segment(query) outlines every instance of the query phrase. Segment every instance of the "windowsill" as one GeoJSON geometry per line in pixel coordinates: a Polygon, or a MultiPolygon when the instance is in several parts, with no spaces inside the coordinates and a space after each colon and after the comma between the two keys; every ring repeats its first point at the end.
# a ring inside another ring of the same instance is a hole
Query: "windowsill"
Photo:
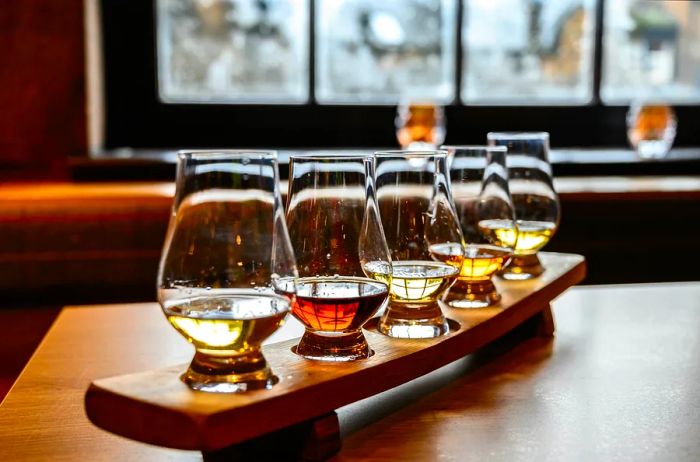
{"type": "MultiPolygon", "coordinates": [[[[635,176],[700,175],[700,148],[675,148],[663,159],[644,160],[639,158],[634,151],[627,149],[613,149],[567,148],[551,150],[550,156],[555,176],[635,176]]],[[[136,149],[122,148],[124,149],[107,150],[90,157],[75,157],[71,159],[71,171],[73,179],[79,181],[173,180],[176,150],[136,149]]],[[[301,152],[359,152],[364,153],[376,150],[372,148],[361,149],[353,148],[344,149],[332,148],[328,149],[282,149],[278,151],[280,164],[280,176],[287,178],[289,155],[301,152]]]]}

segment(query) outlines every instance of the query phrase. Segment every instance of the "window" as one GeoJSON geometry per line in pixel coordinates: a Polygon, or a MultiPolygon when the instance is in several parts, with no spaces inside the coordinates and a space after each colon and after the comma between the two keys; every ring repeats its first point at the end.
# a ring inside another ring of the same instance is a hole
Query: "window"
{"type": "Polygon", "coordinates": [[[679,103],[700,102],[700,2],[690,1],[659,1],[615,0],[605,2],[605,30],[603,46],[604,56],[601,94],[604,101],[612,103],[627,103],[634,98],[646,98],[659,99],[679,103]]]}
{"type": "Polygon", "coordinates": [[[464,76],[462,88],[462,98],[466,103],[489,104],[585,104],[592,100],[592,91],[595,9],[595,2],[591,0],[526,1],[522,0],[467,0],[464,9],[463,30],[464,76]]]}
{"type": "Polygon", "coordinates": [[[457,19],[454,0],[387,0],[379,2],[375,0],[322,0],[317,2],[318,9],[316,35],[317,51],[317,98],[320,102],[335,103],[387,103],[394,104],[403,98],[418,98],[425,97],[442,102],[451,102],[454,97],[454,42],[457,19]]]}
{"type": "Polygon", "coordinates": [[[395,103],[407,99],[434,100],[444,105],[447,122],[447,143],[482,144],[489,130],[549,130],[554,147],[627,147],[625,116],[629,99],[654,94],[672,100],[679,122],[675,146],[700,146],[700,131],[692,129],[692,121],[700,119],[700,1],[597,0],[101,0],[105,71],[106,147],[167,148],[228,146],[293,148],[358,148],[395,146],[395,103]]]}
{"type": "Polygon", "coordinates": [[[700,2],[636,0],[561,0],[169,0],[156,0],[159,95],[164,102],[256,103],[271,104],[394,104],[405,99],[428,99],[447,104],[458,100],[467,105],[586,105],[595,100],[596,7],[603,8],[604,22],[601,98],[610,104],[626,104],[633,98],[654,97],[683,103],[700,101],[700,2]]]}
{"type": "Polygon", "coordinates": [[[306,0],[280,0],[270,1],[248,0],[158,0],[158,55],[160,96],[166,102],[305,102],[308,98],[307,74],[308,50],[308,8],[306,0]]]}

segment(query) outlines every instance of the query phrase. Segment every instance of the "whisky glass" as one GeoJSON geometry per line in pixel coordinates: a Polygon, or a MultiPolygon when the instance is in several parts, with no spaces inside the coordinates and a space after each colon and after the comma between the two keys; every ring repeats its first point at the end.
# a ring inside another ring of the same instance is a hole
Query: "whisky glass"
{"type": "MultiPolygon", "coordinates": [[[[277,282],[282,279],[293,281],[297,274],[294,256],[286,228],[280,194],[276,153],[268,151],[195,151],[178,153],[176,192],[158,274],[158,299],[170,324],[195,347],[195,356],[181,379],[193,389],[212,392],[237,392],[269,388],[278,381],[262,354],[261,343],[282,325],[290,309],[289,299],[276,293],[277,282]]],[[[287,284],[287,291],[294,291],[292,282],[287,284]]]]}
{"type": "Polygon", "coordinates": [[[297,354],[308,359],[327,361],[349,361],[367,358],[373,353],[362,332],[362,326],[387,302],[390,279],[378,281],[367,276],[364,268],[368,267],[384,274],[391,275],[391,261],[379,217],[374,188],[374,158],[370,155],[335,156],[299,155],[291,156],[289,189],[286,216],[292,244],[296,251],[300,277],[296,283],[296,297],[292,296],[292,314],[305,326],[305,332],[295,350],[297,354]]]}
{"type": "Polygon", "coordinates": [[[506,156],[509,178],[509,187],[514,206],[517,228],[507,228],[496,225],[487,231],[499,236],[506,242],[515,242],[514,255],[510,263],[499,275],[506,280],[524,280],[539,276],[544,270],[536,253],[547,244],[558,228],[560,217],[560,209],[559,200],[553,185],[551,166],[548,159],[549,145],[549,133],[543,132],[500,133],[493,132],[488,134],[488,144],[492,146],[505,146],[508,151],[506,156]]]}
{"type": "Polygon", "coordinates": [[[442,146],[448,153],[451,189],[465,244],[463,248],[454,243],[432,245],[430,250],[433,257],[454,265],[460,269],[460,275],[442,299],[452,308],[480,308],[496,304],[501,298],[491,278],[510,261],[515,245],[514,236],[492,233],[493,229],[516,229],[514,210],[508,187],[508,171],[506,167],[506,148],[482,146],[442,146]]]}
{"type": "Polygon", "coordinates": [[[390,288],[390,303],[377,324],[379,331],[391,337],[408,338],[429,338],[441,336],[449,332],[449,326],[438,301],[457,276],[458,269],[451,265],[434,259],[430,252],[430,246],[441,244],[463,245],[463,241],[449,187],[445,151],[389,151],[376,153],[376,176],[377,196],[381,218],[392,260],[392,274],[387,274],[367,268],[373,278],[386,281],[390,288]]]}
{"type": "Polygon", "coordinates": [[[397,115],[395,121],[397,138],[402,149],[411,150],[417,150],[434,149],[444,141],[446,129],[445,128],[445,120],[443,108],[435,103],[427,102],[407,102],[400,104],[397,108],[397,115]]]}
{"type": "Polygon", "coordinates": [[[636,101],[631,105],[627,114],[627,132],[629,142],[640,158],[647,159],[662,158],[666,156],[672,147],[676,134],[677,120],[673,110],[668,104],[636,101]]]}

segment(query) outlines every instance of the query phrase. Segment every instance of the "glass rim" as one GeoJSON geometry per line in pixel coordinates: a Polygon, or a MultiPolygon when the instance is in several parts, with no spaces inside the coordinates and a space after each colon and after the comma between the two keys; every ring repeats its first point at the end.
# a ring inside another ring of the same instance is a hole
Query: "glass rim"
{"type": "Polygon", "coordinates": [[[365,154],[345,154],[335,155],[323,154],[303,153],[298,154],[289,154],[289,160],[306,160],[323,161],[330,160],[328,161],[341,160],[357,160],[372,159],[373,154],[369,153],[365,154]]]}
{"type": "Polygon", "coordinates": [[[415,157],[419,158],[440,157],[447,156],[448,152],[445,150],[420,150],[416,151],[406,150],[386,150],[384,151],[378,151],[374,152],[374,157],[415,157]]]}
{"type": "Polygon", "coordinates": [[[666,106],[672,108],[675,102],[670,98],[665,98],[662,96],[654,95],[650,95],[646,96],[643,95],[630,99],[627,105],[630,107],[650,105],[648,106],[666,106]]]}
{"type": "Polygon", "coordinates": [[[474,151],[479,150],[501,152],[507,152],[507,146],[500,146],[478,145],[440,145],[441,150],[448,150],[452,149],[457,150],[474,151]]]}
{"type": "Polygon", "coordinates": [[[263,160],[277,160],[277,151],[275,150],[238,149],[204,149],[200,150],[180,150],[177,154],[179,159],[215,160],[219,160],[229,158],[242,158],[246,157],[263,160]]]}
{"type": "Polygon", "coordinates": [[[507,131],[505,132],[488,132],[487,137],[488,140],[528,140],[545,139],[549,139],[549,132],[543,131],[507,131]]]}
{"type": "Polygon", "coordinates": [[[443,103],[439,101],[439,99],[432,97],[426,95],[425,97],[419,97],[401,96],[397,102],[397,106],[427,106],[442,107],[443,103]]]}

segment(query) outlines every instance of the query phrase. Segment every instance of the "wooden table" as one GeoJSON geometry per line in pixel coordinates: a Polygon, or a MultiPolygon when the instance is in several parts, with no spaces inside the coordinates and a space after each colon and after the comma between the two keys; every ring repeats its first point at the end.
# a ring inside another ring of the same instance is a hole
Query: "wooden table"
{"type": "MultiPolygon", "coordinates": [[[[700,283],[573,288],[553,304],[558,329],[555,340],[532,339],[518,344],[506,340],[408,384],[339,410],[344,447],[334,460],[649,460],[700,461],[700,283]]],[[[188,361],[192,352],[188,346],[166,323],[155,304],[67,308],[63,311],[0,408],[0,460],[201,460],[200,453],[168,450],[126,440],[93,427],[84,416],[82,396],[92,378],[150,369],[188,361]]],[[[297,335],[299,326],[291,323],[275,340],[297,335]]]]}

